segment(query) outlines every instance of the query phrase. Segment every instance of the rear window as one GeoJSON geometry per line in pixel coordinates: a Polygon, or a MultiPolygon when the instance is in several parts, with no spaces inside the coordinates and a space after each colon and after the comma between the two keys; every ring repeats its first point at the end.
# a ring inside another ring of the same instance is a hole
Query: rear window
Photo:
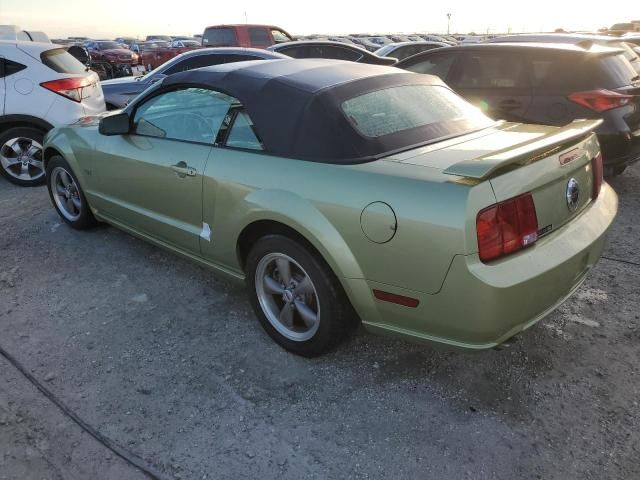
{"type": "Polygon", "coordinates": [[[235,29],[231,28],[212,28],[206,30],[203,36],[203,45],[231,46],[235,46],[237,42],[235,29]]]}
{"type": "Polygon", "coordinates": [[[599,75],[602,83],[601,88],[614,89],[631,85],[639,79],[638,74],[622,53],[617,55],[610,55],[597,59],[597,66],[599,71],[599,75]]]}
{"type": "Polygon", "coordinates": [[[48,50],[41,53],[40,57],[43,64],[58,73],[71,74],[86,73],[86,67],[74,57],[61,47],[56,49],[48,50]]]}
{"type": "Polygon", "coordinates": [[[251,44],[256,45],[267,45],[271,43],[271,40],[269,36],[268,32],[266,28],[257,27],[253,27],[248,29],[251,44]]]}
{"type": "Polygon", "coordinates": [[[458,134],[491,126],[495,123],[477,109],[447,88],[441,86],[421,85],[405,85],[374,91],[342,102],[343,111],[357,131],[367,137],[375,138],[429,125],[429,135],[425,141],[453,134],[458,134]]]}

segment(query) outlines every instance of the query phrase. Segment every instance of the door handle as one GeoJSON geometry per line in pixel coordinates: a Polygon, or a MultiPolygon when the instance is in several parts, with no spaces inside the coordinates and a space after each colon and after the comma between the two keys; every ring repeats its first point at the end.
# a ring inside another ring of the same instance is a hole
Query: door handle
{"type": "Polygon", "coordinates": [[[197,172],[195,168],[189,166],[183,161],[169,167],[181,178],[188,176],[196,176],[197,172]]]}

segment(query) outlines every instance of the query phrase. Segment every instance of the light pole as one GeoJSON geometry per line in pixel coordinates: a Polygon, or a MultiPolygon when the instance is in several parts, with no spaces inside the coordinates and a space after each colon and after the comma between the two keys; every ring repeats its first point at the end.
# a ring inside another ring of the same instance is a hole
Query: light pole
{"type": "Polygon", "coordinates": [[[450,13],[448,13],[446,14],[447,18],[447,35],[451,34],[450,33],[450,21],[452,14],[450,13]]]}

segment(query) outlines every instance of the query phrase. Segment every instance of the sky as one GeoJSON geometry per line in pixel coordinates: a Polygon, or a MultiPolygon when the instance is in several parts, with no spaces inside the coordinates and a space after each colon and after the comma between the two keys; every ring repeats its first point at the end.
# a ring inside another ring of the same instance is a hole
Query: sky
{"type": "Polygon", "coordinates": [[[592,30],[618,23],[640,18],[640,3],[628,2],[625,9],[614,8],[589,8],[593,1],[534,0],[529,2],[497,0],[452,0],[445,2],[435,2],[404,0],[362,2],[343,0],[300,1],[282,0],[233,0],[227,3],[213,0],[118,0],[0,0],[0,25],[15,24],[26,30],[44,31],[52,38],[79,36],[110,38],[121,36],[143,37],[149,34],[190,35],[203,32],[205,26],[226,23],[260,23],[277,25],[295,35],[318,33],[334,34],[361,33],[447,33],[447,13],[451,13],[451,33],[487,32],[550,31],[560,27],[569,30],[592,30]]]}

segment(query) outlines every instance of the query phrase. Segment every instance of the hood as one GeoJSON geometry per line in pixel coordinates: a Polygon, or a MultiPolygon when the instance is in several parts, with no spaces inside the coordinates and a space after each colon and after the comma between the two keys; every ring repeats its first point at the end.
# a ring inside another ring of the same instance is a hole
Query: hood
{"type": "Polygon", "coordinates": [[[111,56],[125,56],[131,57],[131,56],[136,53],[132,51],[127,49],[122,48],[119,48],[115,49],[111,49],[99,50],[99,51],[102,55],[111,56]]]}

